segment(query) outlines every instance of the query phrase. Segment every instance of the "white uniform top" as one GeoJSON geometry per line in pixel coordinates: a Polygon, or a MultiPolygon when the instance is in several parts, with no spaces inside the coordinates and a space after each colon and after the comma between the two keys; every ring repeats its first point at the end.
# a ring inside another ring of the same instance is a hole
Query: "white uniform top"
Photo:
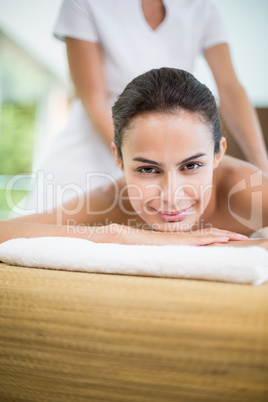
{"type": "Polygon", "coordinates": [[[54,34],[57,38],[64,40],[66,36],[86,41],[102,43],[104,66],[109,97],[113,101],[120,94],[126,85],[135,77],[153,68],[168,67],[180,68],[192,72],[196,57],[206,49],[228,40],[222,20],[214,6],[207,0],[164,0],[166,12],[165,19],[157,29],[153,30],[148,24],[144,17],[140,0],[65,0],[55,27],[54,34]]]}
{"type": "MultiPolygon", "coordinates": [[[[64,0],[55,26],[54,35],[63,41],[66,36],[92,42],[99,42],[102,49],[108,100],[110,108],[118,96],[127,84],[136,76],[153,68],[172,67],[193,71],[195,58],[206,49],[227,41],[227,35],[222,20],[214,6],[207,0],[164,0],[166,15],[160,26],[155,31],[149,26],[142,11],[141,0],[64,0]]],[[[115,164],[112,154],[92,126],[79,99],[72,103],[69,120],[65,129],[56,139],[56,143],[52,144],[51,151],[41,168],[45,175],[49,172],[53,173],[54,181],[49,176],[49,184],[51,189],[52,183],[63,186],[74,184],[73,189],[75,193],[78,185],[84,192],[108,182],[103,178],[103,174],[111,175],[116,178],[121,174],[115,164]],[[92,181],[92,173],[96,173],[94,179],[92,181]]],[[[45,195],[43,207],[50,207],[61,202],[45,195]]],[[[29,207],[36,205],[37,193],[32,192],[29,207]]],[[[43,209],[39,204],[39,213],[43,209]]]]}

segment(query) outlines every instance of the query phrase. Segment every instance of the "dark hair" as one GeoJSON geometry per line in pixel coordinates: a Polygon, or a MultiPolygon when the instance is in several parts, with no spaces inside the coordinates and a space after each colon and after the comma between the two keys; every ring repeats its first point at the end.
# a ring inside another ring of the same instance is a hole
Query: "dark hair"
{"type": "Polygon", "coordinates": [[[115,144],[117,148],[118,155],[122,157],[121,149],[123,142],[125,132],[134,118],[141,115],[151,113],[172,113],[176,112],[180,109],[199,114],[210,127],[213,135],[215,153],[219,152],[219,147],[220,139],[222,135],[220,119],[215,99],[211,91],[203,84],[198,81],[193,75],[186,71],[178,69],[165,67],[158,69],[153,69],[133,79],[126,87],[113,106],[112,111],[115,134],[115,144]]]}

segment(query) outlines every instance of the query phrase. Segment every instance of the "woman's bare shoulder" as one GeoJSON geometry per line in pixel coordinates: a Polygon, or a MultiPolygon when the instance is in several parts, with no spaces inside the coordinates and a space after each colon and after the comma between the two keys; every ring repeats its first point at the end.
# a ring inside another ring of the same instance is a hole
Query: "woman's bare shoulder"
{"type": "Polygon", "coordinates": [[[123,192],[125,187],[126,187],[126,182],[124,177],[122,177],[120,178],[112,181],[108,184],[96,190],[100,194],[106,195],[104,196],[108,198],[107,199],[114,201],[117,197],[121,193],[123,192]]]}
{"type": "Polygon", "coordinates": [[[257,176],[263,174],[257,167],[246,161],[227,155],[225,155],[218,169],[217,175],[218,179],[220,185],[224,184],[225,187],[232,187],[242,181],[246,181],[250,180],[252,186],[256,182],[257,176]]]}
{"type": "Polygon", "coordinates": [[[135,215],[136,220],[136,214],[132,207],[128,197],[127,186],[124,177],[120,178],[111,182],[107,185],[96,189],[87,195],[87,199],[86,204],[91,206],[90,207],[87,212],[87,220],[90,224],[93,221],[106,224],[109,223],[114,223],[125,224],[129,219],[135,215]]]}
{"type": "Polygon", "coordinates": [[[268,224],[268,176],[255,166],[249,163],[230,156],[225,156],[222,161],[220,166],[215,170],[216,198],[216,204],[218,209],[225,218],[225,221],[229,220],[234,225],[232,229],[243,233],[250,234],[243,231],[246,226],[252,229],[257,230],[268,224]],[[257,219],[258,215],[261,219],[257,219]]]}
{"type": "Polygon", "coordinates": [[[247,204],[249,204],[251,199],[252,191],[259,190],[264,190],[268,181],[268,177],[260,169],[248,162],[226,155],[223,159],[220,165],[216,170],[215,175],[215,181],[217,196],[219,202],[228,200],[232,200],[241,207],[247,208],[247,204]]]}
{"type": "MultiPolygon", "coordinates": [[[[85,193],[78,195],[62,205],[60,205],[53,210],[41,214],[31,215],[14,219],[12,220],[24,223],[33,223],[65,225],[73,224],[99,224],[118,223],[124,220],[124,217],[121,209],[120,198],[124,192],[124,188],[126,187],[124,178],[120,178],[122,179],[112,181],[108,185],[97,188],[85,193]]],[[[124,202],[127,203],[129,197],[125,196],[124,202]]]]}

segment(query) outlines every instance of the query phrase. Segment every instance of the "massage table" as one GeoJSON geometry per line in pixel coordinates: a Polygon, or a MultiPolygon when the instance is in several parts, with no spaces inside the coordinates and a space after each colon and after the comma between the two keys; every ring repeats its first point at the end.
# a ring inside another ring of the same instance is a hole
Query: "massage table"
{"type": "Polygon", "coordinates": [[[268,401],[268,281],[260,286],[256,286],[196,280],[73,272],[10,266],[0,262],[0,303],[1,307],[0,356],[0,401],[75,401],[123,401],[154,401],[239,401],[247,402],[268,401]]]}

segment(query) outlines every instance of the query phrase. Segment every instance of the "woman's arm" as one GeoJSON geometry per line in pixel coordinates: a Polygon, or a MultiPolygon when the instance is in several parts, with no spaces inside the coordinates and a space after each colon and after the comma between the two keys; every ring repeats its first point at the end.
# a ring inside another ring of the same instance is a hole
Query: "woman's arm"
{"type": "MultiPolygon", "coordinates": [[[[16,220],[0,221],[0,243],[9,240],[19,238],[30,238],[51,236],[58,237],[71,237],[84,239],[98,243],[132,244],[135,245],[166,245],[170,244],[179,245],[189,245],[202,246],[217,243],[226,243],[230,240],[238,241],[246,238],[233,232],[216,229],[211,229],[208,231],[201,231],[182,233],[160,232],[133,228],[125,225],[115,224],[102,225],[96,224],[95,226],[81,225],[54,225],[39,223],[24,222],[16,220]]],[[[34,215],[32,220],[37,221],[34,215]]],[[[43,217],[41,214],[40,218],[42,221],[43,217]]]]}
{"type": "MultiPolygon", "coordinates": [[[[86,239],[94,242],[107,243],[130,244],[161,245],[170,244],[205,245],[215,243],[225,243],[229,240],[245,240],[246,237],[224,230],[215,229],[215,228],[192,232],[180,233],[159,232],[150,230],[140,229],[128,226],[125,222],[128,222],[129,216],[124,214],[119,203],[114,203],[115,195],[115,189],[111,187],[101,188],[95,190],[90,193],[69,202],[65,205],[61,206],[50,212],[0,222],[0,243],[11,239],[24,237],[25,238],[50,236],[71,237],[86,239]]],[[[135,222],[135,217],[130,214],[131,221],[135,222]]],[[[120,191],[120,184],[118,188],[120,191]]]]}
{"type": "Polygon", "coordinates": [[[220,100],[220,107],[225,120],[231,132],[248,160],[256,166],[268,173],[268,160],[266,147],[261,128],[256,112],[253,108],[249,100],[245,90],[240,83],[236,75],[232,62],[228,45],[226,44],[220,44],[206,50],[205,55],[207,61],[213,73],[218,89],[220,100]]]}
{"type": "Polygon", "coordinates": [[[93,43],[71,38],[66,38],[67,53],[70,71],[75,87],[77,95],[81,100],[88,116],[90,118],[93,125],[106,144],[110,147],[111,142],[113,141],[114,133],[111,115],[107,101],[107,94],[105,86],[105,81],[101,51],[99,43],[93,43]]]}

